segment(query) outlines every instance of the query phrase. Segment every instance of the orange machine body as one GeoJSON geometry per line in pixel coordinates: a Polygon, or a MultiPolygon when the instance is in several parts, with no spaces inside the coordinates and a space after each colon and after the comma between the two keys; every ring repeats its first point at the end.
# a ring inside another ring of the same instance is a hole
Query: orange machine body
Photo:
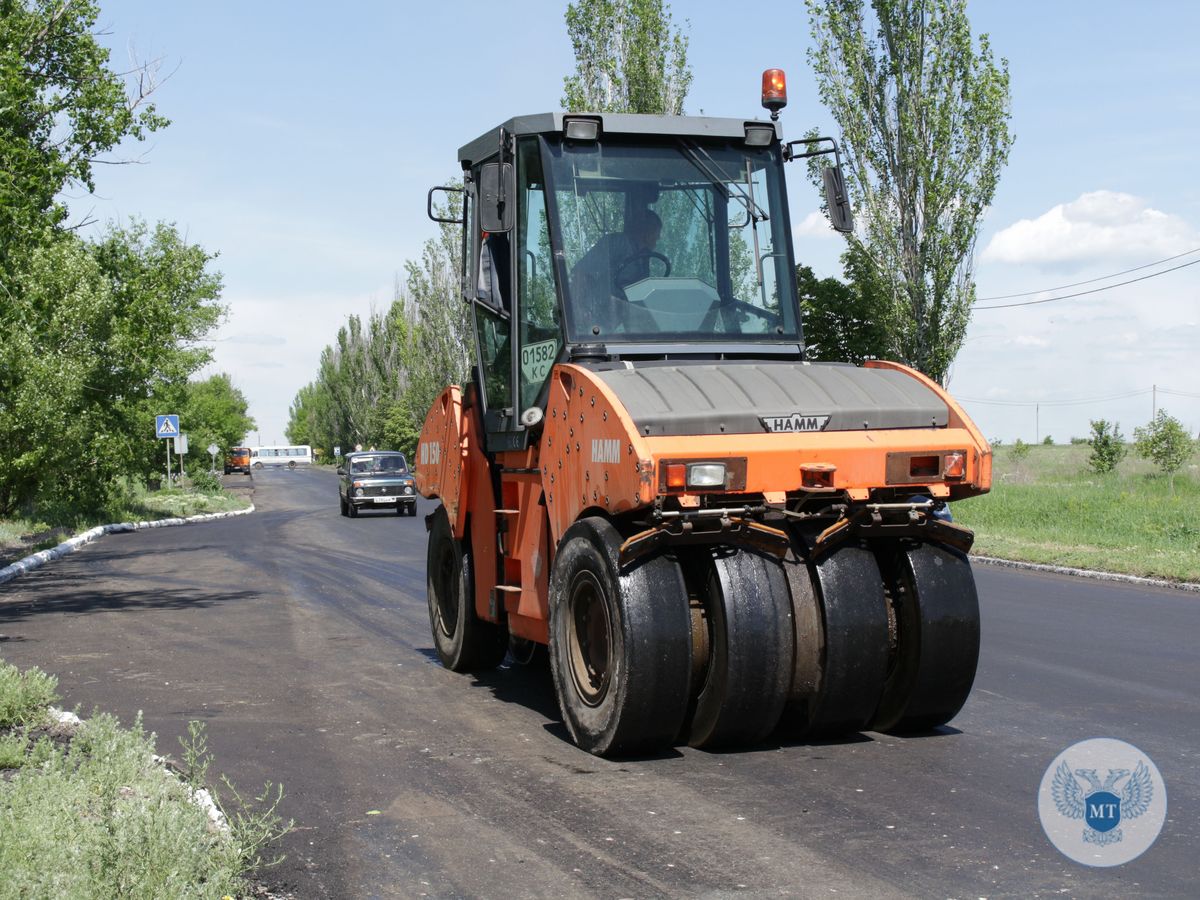
{"type": "Polygon", "coordinates": [[[417,447],[416,487],[427,498],[439,498],[445,506],[456,538],[469,540],[474,556],[476,613],[486,621],[506,621],[513,635],[545,644],[547,637],[549,571],[559,539],[579,517],[599,512],[617,521],[657,507],[696,509],[718,496],[726,504],[742,497],[779,507],[795,497],[841,496],[851,503],[867,503],[883,491],[926,495],[934,499],[956,500],[986,492],[990,488],[992,456],[987,441],[954,400],[927,377],[899,364],[871,360],[866,367],[897,370],[922,383],[947,405],[946,427],[788,433],[728,433],[644,436],[608,384],[585,366],[556,364],[551,376],[545,416],[539,435],[526,450],[487,454],[474,407],[457,386],[448,387],[431,407],[417,447]],[[733,482],[710,490],[675,489],[667,484],[667,465],[710,461],[727,464],[733,482]],[[912,459],[938,459],[955,452],[964,454],[962,474],[946,478],[940,471],[914,472],[903,464],[912,459]]]}

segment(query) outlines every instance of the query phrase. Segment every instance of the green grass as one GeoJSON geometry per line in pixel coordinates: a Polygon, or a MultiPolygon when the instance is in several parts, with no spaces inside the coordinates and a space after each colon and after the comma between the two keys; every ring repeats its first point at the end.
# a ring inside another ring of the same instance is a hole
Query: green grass
{"type": "MultiPolygon", "coordinates": [[[[275,811],[282,792],[267,786],[262,795],[247,802],[226,782],[234,810],[226,809],[228,828],[220,829],[192,799],[210,765],[201,724],[189,723],[189,740],[182,741],[189,777],[180,779],[154,760],[154,735],[144,733],[140,719],[126,730],[109,714],[97,714],[83,724],[69,741],[31,738],[29,726],[12,724],[0,730],[0,767],[9,770],[0,783],[0,899],[35,897],[76,898],[121,897],[131,898],[247,896],[246,874],[264,863],[261,852],[291,826],[280,823],[275,811]]],[[[45,721],[46,706],[34,707],[35,699],[53,698],[53,679],[35,670],[22,675],[0,659],[0,708],[20,712],[23,721],[45,721]]]]}
{"type": "Polygon", "coordinates": [[[1113,473],[1098,476],[1086,469],[1090,448],[1085,445],[1037,446],[1022,460],[1015,459],[1010,446],[996,447],[992,492],[953,505],[955,520],[977,532],[973,552],[983,555],[1200,583],[1200,453],[1175,474],[1173,495],[1168,488],[1168,481],[1147,461],[1128,456],[1113,473]]]}
{"type": "Polygon", "coordinates": [[[111,521],[118,521],[131,518],[185,517],[198,514],[231,511],[247,508],[250,501],[227,492],[217,494],[195,493],[174,488],[148,493],[141,498],[136,510],[130,510],[130,515],[111,521]]]}
{"type": "Polygon", "coordinates": [[[96,513],[83,514],[67,509],[40,510],[34,518],[0,519],[0,559],[12,560],[56,545],[71,535],[81,533],[98,525],[129,521],[155,520],[245,509],[251,504],[245,496],[222,490],[170,487],[151,491],[139,482],[129,480],[121,485],[106,508],[96,513]]]}

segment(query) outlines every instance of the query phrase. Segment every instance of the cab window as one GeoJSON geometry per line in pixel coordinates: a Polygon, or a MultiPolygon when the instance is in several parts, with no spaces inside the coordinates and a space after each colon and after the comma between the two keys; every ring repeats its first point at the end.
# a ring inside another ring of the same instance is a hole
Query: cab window
{"type": "Polygon", "coordinates": [[[519,141],[517,238],[518,242],[520,339],[519,384],[521,410],[534,405],[562,346],[548,224],[544,182],[538,143],[533,137],[519,141]]]}

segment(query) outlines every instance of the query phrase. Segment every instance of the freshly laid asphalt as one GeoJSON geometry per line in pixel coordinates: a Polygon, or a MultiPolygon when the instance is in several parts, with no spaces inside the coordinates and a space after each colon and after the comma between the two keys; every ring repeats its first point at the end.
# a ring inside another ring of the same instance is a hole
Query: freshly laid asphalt
{"type": "Polygon", "coordinates": [[[832,742],[764,745],[739,752],[705,752],[683,747],[654,758],[605,761],[576,750],[566,737],[544,662],[468,677],[443,670],[432,648],[425,597],[425,531],[422,519],[380,512],[350,520],[338,514],[335,477],[324,470],[256,473],[253,515],[186,527],[113,535],[0,588],[0,657],[22,668],[37,665],[57,676],[65,706],[112,712],[129,724],[140,710],[162,753],[174,753],[190,719],[205,722],[218,771],[248,794],[270,781],[285,785],[281,811],[296,827],[277,847],[287,858],[263,879],[302,898],[430,897],[1019,896],[1195,896],[1200,854],[1200,699],[1200,597],[1183,592],[976,566],[984,630],[980,666],[972,697],[951,726],[921,738],[867,734],[832,742]],[[1143,856],[1123,866],[1097,870],[1071,862],[1050,845],[1039,824],[1035,795],[1047,764],[1068,745],[1090,737],[1115,737],[1135,744],[1152,758],[1164,777],[1170,802],[1162,836],[1143,856]]]}

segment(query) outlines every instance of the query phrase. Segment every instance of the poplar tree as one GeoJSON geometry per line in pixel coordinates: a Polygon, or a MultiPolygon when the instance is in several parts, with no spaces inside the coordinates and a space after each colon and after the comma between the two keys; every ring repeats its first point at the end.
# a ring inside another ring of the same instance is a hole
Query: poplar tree
{"type": "Polygon", "coordinates": [[[1008,128],[1010,102],[1007,60],[995,61],[987,34],[973,40],[964,0],[871,0],[869,16],[863,0],[807,0],[814,41],[809,54],[821,97],[840,129],[846,179],[859,227],[849,238],[852,253],[868,261],[872,283],[880,288],[875,315],[886,326],[890,354],[943,384],[965,335],[974,298],[974,250],[981,216],[993,197],[1013,140],[1008,128]]]}
{"type": "Polygon", "coordinates": [[[688,37],[673,22],[669,5],[659,0],[580,0],[567,6],[565,18],[576,61],[576,72],[564,79],[563,107],[570,111],[682,115],[684,102],[692,81],[692,74],[687,61],[688,37]]]}

